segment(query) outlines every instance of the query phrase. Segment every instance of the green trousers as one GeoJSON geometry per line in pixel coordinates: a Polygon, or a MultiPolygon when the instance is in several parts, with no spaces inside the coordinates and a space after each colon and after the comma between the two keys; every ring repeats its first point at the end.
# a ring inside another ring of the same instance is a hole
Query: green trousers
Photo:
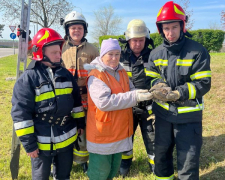
{"type": "Polygon", "coordinates": [[[87,174],[89,178],[89,180],[104,180],[111,179],[117,175],[120,165],[122,156],[122,153],[120,153],[109,155],[103,155],[91,153],[89,153],[89,163],[88,170],[87,174]]]}

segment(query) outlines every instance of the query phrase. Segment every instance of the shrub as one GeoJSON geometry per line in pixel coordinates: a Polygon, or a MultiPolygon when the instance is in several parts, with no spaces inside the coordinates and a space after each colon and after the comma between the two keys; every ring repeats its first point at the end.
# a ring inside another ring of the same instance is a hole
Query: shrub
{"type": "MultiPolygon", "coordinates": [[[[204,46],[208,51],[208,52],[213,51],[219,52],[222,47],[223,41],[224,41],[225,31],[219,30],[201,29],[197,30],[189,31],[189,32],[193,37],[189,39],[192,39],[198,42],[204,46]]],[[[163,39],[159,33],[151,33],[150,36],[153,40],[156,48],[158,46],[163,42],[163,39]]],[[[100,46],[102,42],[104,39],[114,38],[112,39],[118,39],[120,38],[125,39],[125,37],[124,35],[114,36],[110,35],[106,35],[104,36],[100,36],[99,38],[99,42],[100,46]]],[[[122,49],[125,47],[125,44],[119,42],[120,45],[122,49]]]]}

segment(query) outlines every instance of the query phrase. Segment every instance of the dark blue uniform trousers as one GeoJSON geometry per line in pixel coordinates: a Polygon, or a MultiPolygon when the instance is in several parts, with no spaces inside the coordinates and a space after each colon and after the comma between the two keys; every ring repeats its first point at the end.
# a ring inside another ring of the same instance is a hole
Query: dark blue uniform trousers
{"type": "Polygon", "coordinates": [[[32,170],[32,180],[48,180],[50,175],[51,167],[52,162],[53,164],[53,175],[56,180],[69,180],[70,178],[70,172],[72,168],[73,160],[73,148],[70,148],[70,149],[64,152],[57,153],[55,156],[45,156],[45,155],[41,153],[38,158],[31,158],[32,170]]]}
{"type": "MultiPolygon", "coordinates": [[[[154,157],[154,144],[155,134],[152,122],[152,120],[147,120],[147,119],[149,116],[149,114],[147,110],[145,110],[137,108],[133,108],[133,123],[134,123],[133,127],[134,129],[133,140],[134,142],[134,137],[136,129],[137,129],[138,125],[140,125],[140,127],[144,143],[146,150],[148,155],[150,155],[154,157]]],[[[121,164],[121,168],[129,168],[132,162],[132,157],[128,159],[122,159],[121,164]]],[[[127,156],[133,153],[133,149],[130,151],[124,152],[123,155],[127,156]]],[[[153,173],[154,170],[154,164],[151,164],[149,163],[150,168],[153,173]]]]}
{"type": "Polygon", "coordinates": [[[177,156],[177,160],[178,178],[181,180],[199,180],[199,162],[200,152],[202,144],[202,122],[178,124],[171,123],[157,116],[156,115],[155,128],[155,174],[157,177],[159,179],[167,177],[167,178],[173,176],[174,172],[173,163],[173,149],[176,144],[177,156]]]}

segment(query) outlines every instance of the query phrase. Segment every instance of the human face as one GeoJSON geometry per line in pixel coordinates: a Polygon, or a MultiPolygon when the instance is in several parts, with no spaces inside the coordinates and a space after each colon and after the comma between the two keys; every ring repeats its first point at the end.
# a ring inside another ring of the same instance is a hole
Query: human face
{"type": "Polygon", "coordinates": [[[73,40],[75,45],[79,45],[81,42],[82,37],[83,39],[84,33],[84,29],[83,25],[79,24],[76,24],[69,27],[69,34],[72,39],[73,40]]]}
{"type": "Polygon", "coordinates": [[[121,54],[119,50],[113,50],[108,52],[104,55],[103,55],[102,59],[101,57],[103,63],[108,66],[112,68],[114,68],[118,66],[120,58],[120,54],[121,54]]]}
{"type": "MultiPolygon", "coordinates": [[[[44,48],[44,55],[48,57],[52,63],[59,63],[61,58],[61,50],[59,45],[51,45],[53,46],[48,46],[44,48]]],[[[47,66],[52,67],[50,68],[54,68],[56,66],[52,66],[51,63],[47,62],[42,61],[44,62],[43,63],[47,66]]]]}
{"type": "Polygon", "coordinates": [[[162,29],[166,39],[171,43],[172,43],[176,42],[179,38],[180,37],[180,33],[181,29],[180,22],[174,22],[172,23],[162,24],[162,29]]]}
{"type": "Polygon", "coordinates": [[[138,38],[133,38],[128,41],[130,48],[133,52],[135,55],[136,56],[138,57],[143,49],[144,49],[145,43],[145,39],[146,41],[145,37],[142,37],[138,38]]]}

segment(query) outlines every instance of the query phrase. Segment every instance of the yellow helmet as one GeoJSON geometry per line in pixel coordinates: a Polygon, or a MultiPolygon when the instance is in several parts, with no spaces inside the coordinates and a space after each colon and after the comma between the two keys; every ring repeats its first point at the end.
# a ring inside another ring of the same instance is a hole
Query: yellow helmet
{"type": "Polygon", "coordinates": [[[130,21],[127,27],[127,29],[125,33],[124,34],[127,42],[130,39],[134,38],[145,37],[149,39],[150,39],[150,32],[148,28],[146,26],[145,22],[142,20],[138,19],[134,19],[130,21]]]}

